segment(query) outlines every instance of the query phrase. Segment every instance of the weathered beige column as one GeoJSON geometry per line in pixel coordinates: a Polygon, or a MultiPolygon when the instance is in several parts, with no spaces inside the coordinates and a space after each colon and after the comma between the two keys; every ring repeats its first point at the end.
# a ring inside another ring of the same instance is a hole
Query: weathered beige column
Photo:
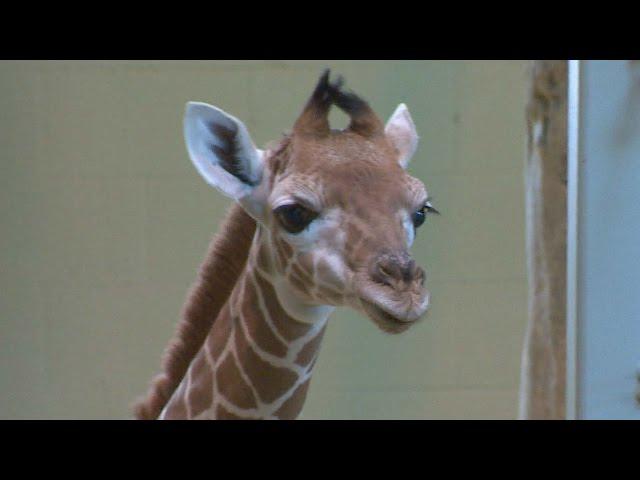
{"type": "Polygon", "coordinates": [[[567,61],[559,60],[540,61],[531,62],[529,96],[527,111],[528,138],[526,168],[526,220],[527,254],[529,285],[529,316],[522,360],[519,415],[521,419],[565,419],[566,325],[566,209],[567,173],[567,61]]]}

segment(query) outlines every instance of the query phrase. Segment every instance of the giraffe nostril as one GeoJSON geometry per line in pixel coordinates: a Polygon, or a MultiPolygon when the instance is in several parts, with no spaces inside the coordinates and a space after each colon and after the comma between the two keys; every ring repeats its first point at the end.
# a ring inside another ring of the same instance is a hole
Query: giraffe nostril
{"type": "Polygon", "coordinates": [[[424,272],[406,252],[398,253],[387,253],[380,256],[376,259],[372,273],[373,280],[388,286],[396,286],[412,284],[417,281],[422,285],[424,282],[424,272]]]}
{"type": "Polygon", "coordinates": [[[392,277],[393,275],[390,269],[389,268],[384,266],[385,265],[381,265],[377,268],[379,268],[379,272],[380,272],[382,276],[387,277],[392,277]]]}
{"type": "Polygon", "coordinates": [[[416,277],[417,271],[417,267],[415,261],[411,259],[402,263],[401,267],[402,277],[404,281],[408,283],[413,281],[416,277]]]}
{"type": "Polygon", "coordinates": [[[391,282],[394,276],[392,271],[390,267],[380,262],[378,262],[375,266],[373,273],[373,278],[378,282],[391,287],[391,282]]]}

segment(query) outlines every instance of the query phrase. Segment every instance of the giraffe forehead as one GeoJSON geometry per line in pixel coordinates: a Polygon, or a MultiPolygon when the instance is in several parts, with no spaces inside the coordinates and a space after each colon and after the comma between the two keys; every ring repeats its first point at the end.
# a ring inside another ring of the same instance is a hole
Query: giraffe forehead
{"type": "Polygon", "coordinates": [[[381,197],[395,201],[414,201],[413,197],[420,196],[424,189],[422,182],[408,175],[398,162],[397,152],[384,135],[367,138],[349,131],[334,131],[322,138],[297,135],[287,137],[280,149],[280,155],[274,156],[278,161],[271,161],[272,181],[271,201],[281,197],[289,196],[314,197],[313,205],[320,206],[351,203],[351,199],[356,196],[370,203],[381,197]]]}
{"type": "Polygon", "coordinates": [[[380,236],[381,228],[394,238],[402,230],[411,214],[427,197],[426,189],[421,181],[409,175],[399,164],[392,149],[385,138],[367,139],[347,133],[338,133],[322,139],[291,138],[279,169],[272,169],[273,179],[269,202],[272,210],[287,203],[299,203],[318,212],[320,216],[305,233],[290,241],[302,249],[312,244],[316,245],[323,244],[331,248],[340,250],[339,245],[351,236],[347,232],[359,232],[362,237],[380,236]],[[344,234],[338,239],[338,233],[344,234]],[[349,226],[353,222],[355,227],[349,226]]]}
{"type": "Polygon", "coordinates": [[[334,131],[327,136],[321,138],[309,137],[293,137],[291,146],[292,166],[302,168],[322,162],[326,165],[331,166],[346,164],[351,165],[360,163],[392,166],[395,162],[396,153],[386,137],[380,136],[373,138],[366,138],[348,131],[334,131]]]}
{"type": "Polygon", "coordinates": [[[299,200],[318,211],[337,206],[348,212],[356,212],[360,210],[370,210],[374,205],[379,210],[395,211],[401,208],[413,208],[426,199],[427,193],[423,182],[409,175],[401,168],[390,170],[368,166],[361,168],[352,165],[340,167],[328,168],[321,166],[305,172],[289,172],[276,180],[270,196],[270,202],[273,208],[287,202],[299,200]]]}

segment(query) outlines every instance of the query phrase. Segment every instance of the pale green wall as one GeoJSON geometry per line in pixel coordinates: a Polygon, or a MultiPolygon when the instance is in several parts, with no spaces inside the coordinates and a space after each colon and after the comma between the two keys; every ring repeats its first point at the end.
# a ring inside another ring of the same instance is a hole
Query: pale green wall
{"type": "MultiPolygon", "coordinates": [[[[0,418],[128,418],[130,401],[144,392],[171,335],[184,298],[227,201],[203,182],[190,164],[183,145],[181,121],[185,101],[196,100],[216,104],[244,120],[259,146],[290,127],[325,64],[345,75],[348,85],[365,97],[385,119],[400,101],[408,104],[422,139],[410,171],[425,182],[443,216],[427,221],[412,250],[427,271],[433,306],[428,319],[400,337],[384,335],[362,316],[342,309],[331,320],[302,418],[513,418],[516,414],[519,362],[526,315],[523,182],[525,71],[524,62],[0,62],[0,418]]],[[[347,122],[338,115],[333,115],[338,124],[347,122]]]]}

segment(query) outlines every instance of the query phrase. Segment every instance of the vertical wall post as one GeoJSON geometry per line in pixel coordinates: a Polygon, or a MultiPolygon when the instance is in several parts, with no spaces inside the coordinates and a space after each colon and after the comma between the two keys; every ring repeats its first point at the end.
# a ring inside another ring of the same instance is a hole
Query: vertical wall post
{"type": "Polygon", "coordinates": [[[526,196],[526,228],[529,289],[529,312],[522,362],[519,417],[523,419],[565,419],[566,363],[566,267],[567,199],[567,114],[568,62],[562,60],[532,61],[527,112],[527,155],[525,172],[526,196]]]}

